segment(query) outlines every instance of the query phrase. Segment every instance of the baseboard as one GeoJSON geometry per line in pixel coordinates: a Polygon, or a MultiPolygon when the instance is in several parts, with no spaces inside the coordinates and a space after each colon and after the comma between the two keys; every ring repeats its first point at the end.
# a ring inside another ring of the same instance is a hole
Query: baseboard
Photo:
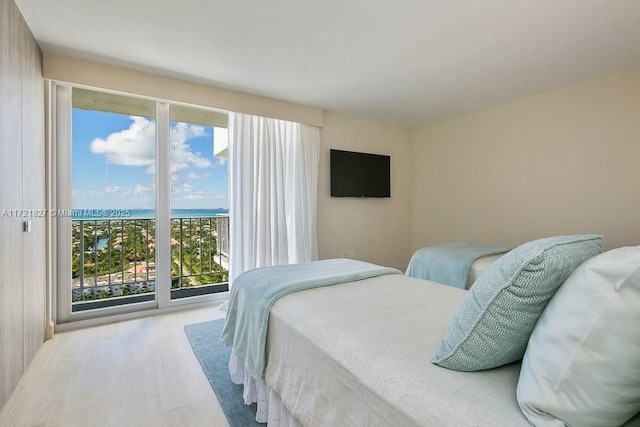
{"type": "Polygon", "coordinates": [[[207,296],[210,298],[204,299],[200,298],[199,302],[183,301],[178,301],[173,306],[160,309],[156,308],[108,316],[62,323],[55,325],[56,332],[64,332],[124,321],[184,310],[201,308],[213,305],[218,305],[228,298],[228,292],[222,292],[218,294],[207,296]]]}

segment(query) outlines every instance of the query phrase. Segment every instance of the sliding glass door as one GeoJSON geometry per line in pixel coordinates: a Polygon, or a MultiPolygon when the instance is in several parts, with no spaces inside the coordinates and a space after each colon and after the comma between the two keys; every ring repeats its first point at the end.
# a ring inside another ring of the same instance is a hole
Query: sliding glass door
{"type": "Polygon", "coordinates": [[[76,312],[155,300],[155,189],[154,180],[156,127],[155,118],[155,102],[82,89],[72,89],[72,96],[71,168],[72,248],[72,312],[76,312]]]}
{"type": "Polygon", "coordinates": [[[170,110],[170,136],[171,152],[169,169],[171,174],[170,180],[171,224],[171,299],[174,300],[228,290],[228,252],[227,163],[226,159],[227,117],[188,107],[171,105],[170,110]]]}
{"type": "Polygon", "coordinates": [[[187,297],[196,298],[227,290],[228,240],[227,169],[224,149],[226,142],[226,113],[168,104],[147,99],[58,85],[55,92],[56,135],[56,255],[58,260],[57,315],[58,323],[138,310],[166,307],[187,297]]]}

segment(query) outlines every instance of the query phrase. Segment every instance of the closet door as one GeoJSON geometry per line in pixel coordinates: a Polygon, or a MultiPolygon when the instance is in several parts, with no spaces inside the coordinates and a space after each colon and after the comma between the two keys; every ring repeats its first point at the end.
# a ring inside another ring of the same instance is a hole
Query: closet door
{"type": "Polygon", "coordinates": [[[45,272],[45,214],[44,113],[44,90],[41,68],[41,52],[13,0],[0,0],[0,149],[0,407],[6,402],[30,362],[44,340],[45,334],[45,301],[46,295],[45,272]],[[28,229],[24,228],[25,223],[29,225],[28,229]]]}
{"type": "Polygon", "coordinates": [[[21,101],[21,75],[22,71],[21,52],[23,41],[20,15],[13,1],[2,0],[0,14],[2,18],[0,44],[1,44],[0,99],[1,140],[0,145],[0,405],[6,401],[23,373],[24,366],[23,355],[23,337],[22,250],[22,220],[21,216],[22,200],[22,167],[21,120],[22,116],[21,101]]]}
{"type": "Polygon", "coordinates": [[[42,62],[40,50],[29,30],[25,24],[21,35],[23,39],[22,71],[22,206],[25,215],[22,222],[29,221],[29,231],[22,233],[22,278],[24,333],[24,367],[28,365],[45,339],[45,310],[46,288],[45,278],[46,268],[46,238],[45,227],[46,223],[45,198],[44,96],[44,86],[41,73],[42,62]]]}

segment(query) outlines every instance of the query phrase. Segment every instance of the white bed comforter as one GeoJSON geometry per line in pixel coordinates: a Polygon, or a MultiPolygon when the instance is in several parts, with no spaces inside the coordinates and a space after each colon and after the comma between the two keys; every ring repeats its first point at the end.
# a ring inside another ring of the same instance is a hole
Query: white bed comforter
{"type": "Polygon", "coordinates": [[[389,274],[401,274],[400,270],[351,259],[328,259],[313,262],[257,268],[244,273],[237,278],[230,292],[229,304],[224,328],[221,335],[221,341],[228,346],[232,346],[232,353],[242,358],[251,376],[256,379],[262,379],[264,375],[266,351],[267,329],[269,321],[270,307],[283,296],[308,289],[334,285],[349,281],[354,281],[389,274]]]}
{"type": "Polygon", "coordinates": [[[519,370],[519,364],[481,372],[456,372],[433,365],[430,361],[466,291],[400,275],[391,275],[301,292],[282,297],[271,309],[266,380],[293,416],[305,426],[522,426],[528,425],[516,403],[516,386],[519,370]]]}

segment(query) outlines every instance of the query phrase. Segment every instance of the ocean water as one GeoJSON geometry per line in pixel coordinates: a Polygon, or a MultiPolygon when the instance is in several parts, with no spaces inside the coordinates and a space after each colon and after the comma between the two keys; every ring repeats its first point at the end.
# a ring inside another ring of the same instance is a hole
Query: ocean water
{"type": "MultiPolygon", "coordinates": [[[[72,218],[78,220],[118,219],[143,219],[155,217],[155,210],[151,209],[72,209],[72,218]]],[[[219,215],[226,215],[229,213],[228,209],[217,208],[215,209],[171,209],[171,218],[207,217],[213,217],[219,215]]]]}

